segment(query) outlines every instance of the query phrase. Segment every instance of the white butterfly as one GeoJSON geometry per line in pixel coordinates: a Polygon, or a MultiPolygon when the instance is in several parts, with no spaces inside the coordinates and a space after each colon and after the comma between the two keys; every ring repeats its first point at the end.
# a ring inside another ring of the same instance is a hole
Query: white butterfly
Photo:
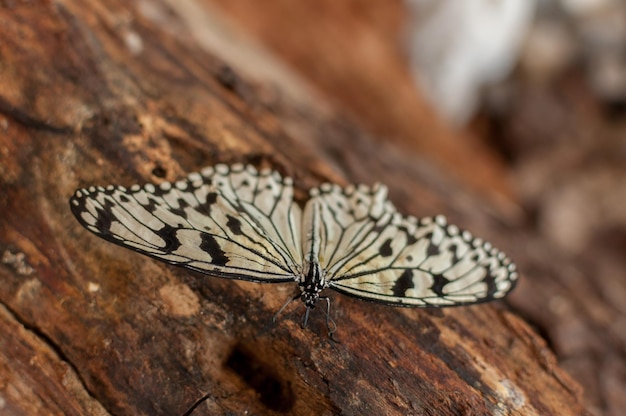
{"type": "Polygon", "coordinates": [[[382,185],[341,187],[327,183],[310,191],[310,198],[302,209],[293,199],[293,183],[291,178],[283,178],[276,172],[237,164],[232,166],[218,165],[203,170],[175,183],[135,185],[128,189],[120,186],[94,187],[78,190],[70,200],[71,210],[82,225],[102,238],[165,262],[201,272],[212,276],[275,283],[296,281],[301,291],[298,296],[306,305],[305,326],[310,312],[321,298],[330,301],[319,293],[326,288],[367,300],[399,306],[438,307],[472,304],[503,297],[513,288],[518,277],[515,266],[506,256],[488,243],[453,225],[448,225],[443,216],[419,219],[402,216],[387,199],[387,188],[382,185]]]}

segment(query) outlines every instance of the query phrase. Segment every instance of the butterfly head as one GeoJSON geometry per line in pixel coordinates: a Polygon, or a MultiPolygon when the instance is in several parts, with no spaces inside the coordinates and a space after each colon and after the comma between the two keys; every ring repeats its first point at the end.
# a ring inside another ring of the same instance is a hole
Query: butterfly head
{"type": "Polygon", "coordinates": [[[315,308],[317,303],[320,298],[320,293],[323,287],[314,285],[307,285],[302,288],[302,292],[300,298],[305,305],[306,309],[302,324],[302,327],[306,327],[308,320],[310,311],[315,308]]]}
{"type": "Polygon", "coordinates": [[[304,265],[302,274],[298,282],[301,290],[301,294],[300,298],[308,309],[313,309],[319,299],[321,291],[326,288],[326,283],[323,271],[318,261],[307,261],[304,265]]]}
{"type": "Polygon", "coordinates": [[[307,290],[306,287],[302,293],[301,292],[300,298],[308,309],[314,309],[319,299],[319,291],[307,290]]]}

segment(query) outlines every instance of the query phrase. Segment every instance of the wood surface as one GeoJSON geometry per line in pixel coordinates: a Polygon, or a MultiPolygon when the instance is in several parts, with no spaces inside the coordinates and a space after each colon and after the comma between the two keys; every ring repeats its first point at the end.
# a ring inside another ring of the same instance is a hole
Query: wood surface
{"type": "MultiPolygon", "coordinates": [[[[217,279],[169,266],[100,240],[82,228],[69,212],[68,199],[76,188],[93,185],[146,183],[180,179],[187,173],[211,164],[240,162],[273,168],[293,178],[300,200],[310,187],[326,181],[342,184],[386,182],[391,198],[401,211],[418,216],[444,213],[454,222],[486,238],[521,262],[522,280],[526,279],[524,245],[533,242],[480,193],[474,192],[422,152],[375,136],[335,105],[329,104],[296,77],[281,77],[289,71],[266,55],[255,55],[245,68],[224,61],[221,53],[231,38],[208,18],[201,30],[170,2],[21,1],[0,1],[0,351],[0,413],[12,415],[224,415],[229,414],[364,415],[584,415],[581,388],[561,369],[547,343],[505,303],[436,310],[390,308],[332,294],[332,314],[338,326],[335,342],[327,337],[323,313],[316,310],[307,329],[300,328],[302,308],[294,304],[273,324],[271,318],[295,290],[295,285],[266,285],[217,279]],[[251,78],[257,64],[275,76],[271,81],[251,78]],[[206,40],[210,36],[221,38],[220,47],[206,40]]],[[[194,18],[202,19],[201,4],[194,18]]]]}

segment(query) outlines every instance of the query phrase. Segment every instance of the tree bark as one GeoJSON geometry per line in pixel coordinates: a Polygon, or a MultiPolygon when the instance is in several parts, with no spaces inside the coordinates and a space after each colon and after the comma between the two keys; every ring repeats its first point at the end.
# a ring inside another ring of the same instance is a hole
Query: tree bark
{"type": "MultiPolygon", "coordinates": [[[[268,285],[216,279],[168,266],[95,238],[77,223],[66,202],[75,189],[83,186],[172,181],[210,164],[242,162],[272,168],[294,178],[298,199],[324,180],[341,184],[383,182],[389,185],[391,197],[401,211],[418,216],[442,213],[515,254],[514,229],[498,225],[484,202],[419,155],[371,136],[300,83],[275,76],[275,85],[251,80],[220,59],[219,49],[208,49],[207,34],[189,30],[170,2],[69,1],[0,2],[0,213],[0,304],[0,409],[14,415],[94,415],[271,414],[427,414],[584,415],[580,387],[559,367],[545,342],[521,319],[498,304],[433,310],[392,308],[333,295],[333,315],[338,325],[337,342],[327,338],[323,313],[315,313],[308,328],[300,328],[301,309],[291,307],[273,324],[271,318],[294,291],[294,285],[268,285]]],[[[259,55],[243,73],[262,64],[283,72],[270,58],[259,55]]],[[[228,36],[206,27],[224,43],[228,36]]]]}

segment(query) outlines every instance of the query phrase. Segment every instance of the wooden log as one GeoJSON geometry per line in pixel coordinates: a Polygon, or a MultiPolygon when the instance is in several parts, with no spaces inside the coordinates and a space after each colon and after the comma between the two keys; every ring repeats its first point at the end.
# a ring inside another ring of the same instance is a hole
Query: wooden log
{"type": "Polygon", "coordinates": [[[327,338],[323,313],[315,313],[308,328],[300,329],[301,309],[289,308],[274,325],[270,318],[294,292],[294,285],[268,285],[215,279],[159,263],[94,237],[78,224],[69,211],[67,200],[77,187],[180,179],[186,172],[220,162],[243,162],[276,169],[293,178],[300,200],[319,182],[384,182],[390,185],[391,198],[402,211],[420,216],[442,212],[491,235],[498,245],[507,241],[513,231],[498,226],[476,199],[419,156],[374,138],[314,96],[275,93],[282,87],[252,82],[201,46],[166,3],[93,2],[70,0],[59,2],[5,2],[0,10],[0,150],[2,177],[0,184],[0,289],[2,340],[0,344],[0,409],[14,415],[87,414],[141,415],[224,414],[424,414],[428,415],[493,414],[584,415],[580,389],[559,367],[544,341],[517,316],[493,304],[444,310],[397,309],[333,295],[333,315],[338,325],[337,342],[327,338]],[[454,203],[456,197],[468,202],[466,208],[454,203]]]}

